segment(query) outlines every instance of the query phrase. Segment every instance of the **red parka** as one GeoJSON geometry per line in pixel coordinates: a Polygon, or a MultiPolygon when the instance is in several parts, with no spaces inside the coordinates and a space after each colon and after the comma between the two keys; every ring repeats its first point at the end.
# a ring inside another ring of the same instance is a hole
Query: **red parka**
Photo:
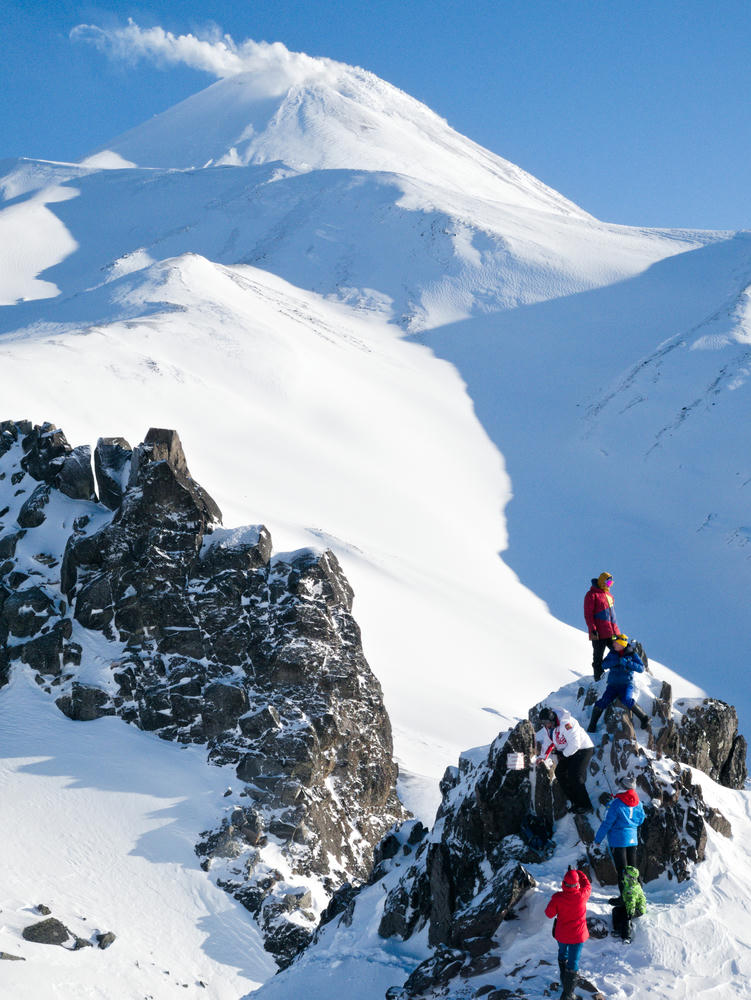
{"type": "Polygon", "coordinates": [[[588,939],[589,935],[586,922],[586,904],[591,892],[591,884],[584,871],[578,870],[574,873],[578,876],[578,886],[569,886],[564,883],[561,891],[555,893],[546,907],[545,915],[550,918],[557,918],[554,933],[555,939],[562,944],[575,944],[582,943],[588,939]]]}
{"type": "Polygon", "coordinates": [[[597,581],[593,579],[591,588],[586,594],[584,600],[584,615],[591,639],[594,635],[601,639],[607,639],[620,634],[620,630],[616,621],[613,598],[608,590],[603,590],[597,585],[597,581]]]}

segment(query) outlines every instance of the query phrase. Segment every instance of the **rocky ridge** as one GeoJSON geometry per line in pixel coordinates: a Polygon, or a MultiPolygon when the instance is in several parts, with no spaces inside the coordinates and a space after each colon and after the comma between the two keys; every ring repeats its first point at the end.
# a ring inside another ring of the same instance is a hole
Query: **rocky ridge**
{"type": "Polygon", "coordinates": [[[309,940],[322,907],[341,884],[368,877],[374,845],[404,813],[396,797],[390,725],[378,683],[367,665],[352,610],[353,593],[332,551],[274,554],[267,528],[222,529],[220,510],[207,492],[191,477],[178,435],[174,430],[152,429],[135,449],[122,438],[100,438],[92,459],[89,447],[73,448],[55,425],[7,421],[0,423],[0,685],[6,682],[13,664],[25,664],[66,715],[81,722],[112,714],[170,741],[205,744],[211,762],[233,767],[236,780],[228,791],[226,812],[195,846],[205,869],[256,916],[269,949],[282,966],[309,940]]]}
{"type": "MultiPolygon", "coordinates": [[[[416,967],[403,984],[387,990],[388,1000],[413,1000],[437,996],[458,1000],[549,995],[555,967],[553,954],[522,968],[510,967],[503,953],[503,923],[520,919],[534,902],[535,874],[544,870],[562,844],[577,851],[576,866],[588,871],[596,886],[616,886],[616,873],[606,846],[594,844],[594,833],[604,815],[619,776],[634,777],[646,813],[637,862],[646,884],[658,879],[686,881],[705,856],[708,826],[725,838],[733,833],[723,814],[707,805],[690,768],[702,770],[727,787],[741,789],[746,782],[746,740],[738,733],[735,709],[715,699],[672,702],[670,686],[647,674],[640,682],[640,705],[651,710],[648,731],[634,730],[629,712],[612,705],[601,719],[587,783],[596,812],[593,816],[572,814],[552,771],[536,766],[539,704],[509,732],[501,733],[490,747],[469,753],[445,773],[441,786],[443,797],[432,831],[416,830],[412,822],[390,833],[378,848],[371,883],[381,880],[385,899],[378,929],[381,937],[407,940],[422,934],[432,948],[431,956],[416,967]],[[528,815],[539,817],[555,832],[546,845],[533,844],[524,832],[528,815]]],[[[567,707],[586,727],[593,704],[607,682],[593,684],[572,683],[547,700],[548,705],[567,707]]],[[[351,922],[363,892],[344,888],[336,895],[322,919],[321,935],[329,924],[351,922]]],[[[600,916],[588,918],[592,937],[608,936],[609,927],[600,916]]],[[[584,978],[579,987],[597,997],[598,987],[584,978]]]]}

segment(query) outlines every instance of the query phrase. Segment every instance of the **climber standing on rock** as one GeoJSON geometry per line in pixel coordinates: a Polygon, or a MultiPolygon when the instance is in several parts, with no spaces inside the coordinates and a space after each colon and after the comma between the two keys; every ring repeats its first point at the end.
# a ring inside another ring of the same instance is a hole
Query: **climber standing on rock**
{"type": "Polygon", "coordinates": [[[571,801],[573,813],[586,813],[592,811],[592,805],[586,787],[586,777],[587,769],[594,752],[594,747],[592,741],[580,724],[568,711],[560,708],[553,709],[544,706],[540,711],[539,718],[543,728],[537,735],[541,745],[541,754],[536,763],[545,763],[554,750],[558,756],[555,774],[567,798],[571,801]]]}
{"type": "Polygon", "coordinates": [[[613,647],[603,662],[602,669],[608,671],[608,680],[605,692],[595,703],[587,732],[594,733],[600,717],[607,706],[617,699],[637,717],[643,730],[649,726],[649,719],[645,712],[635,703],[634,673],[644,672],[644,665],[635,648],[626,635],[618,635],[613,640],[613,647]]]}
{"type": "Polygon", "coordinates": [[[550,918],[555,918],[553,933],[558,945],[558,962],[563,987],[560,1000],[572,1000],[578,977],[579,962],[583,945],[589,936],[586,920],[586,909],[591,890],[591,882],[583,871],[569,868],[562,882],[562,890],[554,894],[545,909],[545,915],[550,918]]]}
{"type": "Polygon", "coordinates": [[[607,836],[609,846],[611,850],[618,875],[619,887],[622,883],[623,873],[628,866],[635,867],[637,859],[638,831],[645,818],[645,811],[640,802],[634,778],[623,776],[617,782],[618,791],[611,801],[607,812],[594,837],[595,843],[599,843],[607,836]]]}
{"type": "Polygon", "coordinates": [[[612,649],[612,640],[620,631],[615,616],[614,603],[611,591],[613,580],[611,573],[603,572],[591,580],[591,586],[584,599],[584,615],[593,651],[592,665],[595,682],[599,680],[603,672],[602,662],[606,647],[612,649]]]}

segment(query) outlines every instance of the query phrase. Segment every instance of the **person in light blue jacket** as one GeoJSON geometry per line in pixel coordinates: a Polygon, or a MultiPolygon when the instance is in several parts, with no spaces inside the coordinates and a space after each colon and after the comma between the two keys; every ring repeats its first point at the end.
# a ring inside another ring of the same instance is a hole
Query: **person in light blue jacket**
{"type": "Polygon", "coordinates": [[[607,837],[618,874],[619,885],[624,870],[628,866],[636,867],[636,854],[638,842],[638,829],[645,819],[645,813],[636,791],[636,782],[632,777],[624,776],[618,780],[619,790],[612,800],[606,814],[595,835],[595,842],[599,843],[607,837]]]}

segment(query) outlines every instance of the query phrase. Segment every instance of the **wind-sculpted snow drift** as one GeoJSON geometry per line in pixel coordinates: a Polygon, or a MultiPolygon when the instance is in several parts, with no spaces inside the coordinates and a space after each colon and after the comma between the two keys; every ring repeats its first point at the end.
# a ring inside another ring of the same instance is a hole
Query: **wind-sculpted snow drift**
{"type": "Polygon", "coordinates": [[[378,684],[363,656],[359,630],[350,612],[353,595],[333,553],[307,550],[272,556],[271,538],[263,526],[232,531],[219,528],[220,512],[213,500],[190,476],[177,433],[153,429],[135,450],[122,439],[100,439],[94,455],[99,503],[88,448],[71,449],[60,429],[6,421],[0,425],[0,683],[15,663],[26,664],[70,719],[87,721],[113,714],[165,739],[206,744],[210,762],[234,765],[241,796],[195,846],[207,871],[257,917],[270,951],[284,965],[310,936],[322,905],[343,880],[363,879],[370,869],[373,845],[404,811],[396,798],[390,724],[378,684]]]}

